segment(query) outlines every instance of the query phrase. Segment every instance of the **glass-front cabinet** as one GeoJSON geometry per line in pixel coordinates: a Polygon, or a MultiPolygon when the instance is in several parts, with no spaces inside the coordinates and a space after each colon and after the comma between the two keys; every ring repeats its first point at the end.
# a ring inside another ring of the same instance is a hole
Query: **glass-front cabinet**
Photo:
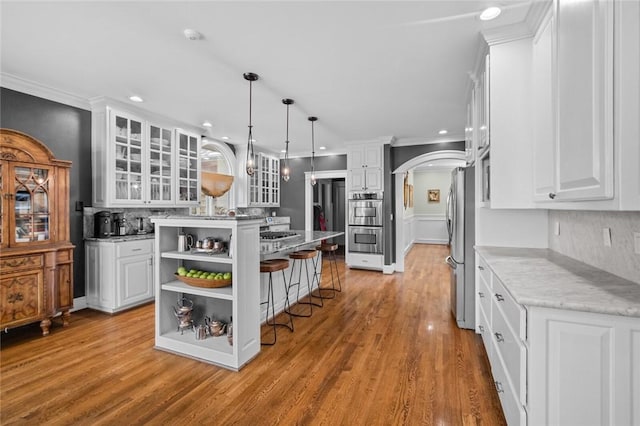
{"type": "Polygon", "coordinates": [[[271,207],[275,207],[279,206],[280,198],[280,160],[276,157],[261,153],[256,153],[254,159],[254,164],[258,165],[256,172],[253,176],[249,177],[248,184],[249,205],[254,206],[271,207]]]}
{"type": "Polygon", "coordinates": [[[128,110],[138,111],[125,106],[121,110],[113,108],[103,100],[95,103],[92,108],[92,131],[93,207],[121,207],[184,206],[197,205],[200,196],[199,155],[200,135],[179,130],[170,121],[148,114],[141,110],[135,115],[128,110]]]}
{"type": "Polygon", "coordinates": [[[69,176],[70,162],[56,159],[48,148],[41,142],[23,133],[8,129],[0,129],[0,312],[0,329],[7,329],[38,321],[44,335],[48,335],[52,317],[61,312],[62,325],[68,325],[73,301],[73,246],[69,239],[69,176]]]}
{"type": "Polygon", "coordinates": [[[178,172],[178,185],[177,204],[185,203],[190,205],[199,200],[200,186],[200,162],[198,154],[200,150],[200,140],[199,136],[178,130],[176,134],[178,142],[177,168],[178,172]]]}

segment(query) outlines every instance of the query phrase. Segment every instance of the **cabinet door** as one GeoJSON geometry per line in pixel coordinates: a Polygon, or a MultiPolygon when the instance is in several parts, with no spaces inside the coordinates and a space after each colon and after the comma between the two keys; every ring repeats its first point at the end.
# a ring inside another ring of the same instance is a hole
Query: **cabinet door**
{"type": "Polygon", "coordinates": [[[556,163],[555,110],[553,79],[554,35],[554,20],[550,13],[543,23],[533,42],[533,103],[534,121],[533,125],[534,175],[534,200],[539,201],[548,201],[552,200],[556,191],[555,167],[556,163]]]}
{"type": "Polygon", "coordinates": [[[471,98],[467,104],[467,110],[465,132],[465,153],[466,161],[467,165],[472,165],[475,161],[475,154],[473,136],[473,107],[475,100],[474,89],[471,92],[471,98]]]}
{"type": "Polygon", "coordinates": [[[43,273],[41,269],[35,270],[28,270],[6,275],[0,276],[0,326],[3,328],[29,323],[41,319],[45,313],[44,286],[43,273]]]}
{"type": "Polygon", "coordinates": [[[364,165],[367,167],[373,167],[382,168],[382,146],[378,145],[371,146],[365,145],[363,149],[364,165]]]}
{"type": "Polygon", "coordinates": [[[557,78],[558,162],[557,166],[558,180],[557,199],[570,200],[608,199],[613,198],[613,1],[604,0],[582,1],[556,0],[557,50],[557,78]]]}
{"type": "Polygon", "coordinates": [[[177,159],[178,163],[176,168],[178,173],[177,186],[178,193],[176,199],[176,204],[183,204],[190,205],[195,204],[199,201],[200,189],[200,162],[199,158],[200,142],[200,138],[196,135],[183,132],[177,130],[176,135],[178,150],[177,159]]]}
{"type": "Polygon", "coordinates": [[[10,193],[8,185],[9,180],[8,175],[9,166],[7,162],[3,161],[0,161],[0,247],[5,248],[9,246],[10,236],[10,229],[8,217],[9,207],[10,193]]]}
{"type": "Polygon", "coordinates": [[[365,190],[376,191],[383,189],[382,172],[381,168],[370,168],[368,167],[364,169],[365,171],[365,190]]]}
{"type": "Polygon", "coordinates": [[[144,139],[142,120],[125,114],[114,112],[111,116],[110,127],[112,131],[112,137],[110,142],[112,153],[111,171],[115,177],[115,189],[113,193],[113,203],[130,205],[143,204],[144,198],[143,162],[144,156],[143,137],[144,139]]]}
{"type": "Polygon", "coordinates": [[[52,168],[44,166],[34,166],[18,163],[11,166],[10,173],[12,195],[8,206],[11,212],[9,223],[10,229],[14,230],[10,238],[9,245],[23,245],[40,242],[47,242],[51,239],[50,228],[52,207],[50,191],[54,189],[52,168]]]}
{"type": "Polygon", "coordinates": [[[280,206],[280,160],[275,157],[270,157],[270,204],[273,206],[280,206]]]}
{"type": "Polygon", "coordinates": [[[153,289],[153,277],[152,256],[148,255],[138,256],[120,258],[117,262],[117,275],[119,279],[118,298],[118,306],[121,307],[152,298],[154,294],[153,289]]]}
{"type": "Polygon", "coordinates": [[[57,287],[56,294],[55,306],[57,310],[67,310],[73,307],[73,264],[68,263],[66,264],[61,264],[57,265],[56,287],[57,287]]]}
{"type": "Polygon", "coordinates": [[[169,204],[173,203],[174,197],[173,182],[174,184],[174,165],[172,147],[172,130],[151,124],[149,127],[148,164],[147,186],[149,193],[145,196],[149,203],[154,204],[169,204]]]}
{"type": "Polygon", "coordinates": [[[350,147],[347,156],[347,169],[358,169],[362,167],[366,164],[365,161],[364,151],[363,147],[359,146],[350,147]]]}
{"type": "Polygon", "coordinates": [[[365,169],[353,169],[348,172],[350,177],[349,190],[356,191],[362,191],[366,189],[365,180],[365,169]]]}

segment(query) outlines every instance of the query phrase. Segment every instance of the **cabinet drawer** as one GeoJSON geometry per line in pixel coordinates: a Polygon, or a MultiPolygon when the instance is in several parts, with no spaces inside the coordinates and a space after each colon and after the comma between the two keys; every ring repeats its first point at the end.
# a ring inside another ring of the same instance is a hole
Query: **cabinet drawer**
{"type": "Polygon", "coordinates": [[[491,318],[491,313],[492,293],[489,287],[485,281],[482,275],[479,276],[477,291],[477,299],[480,306],[483,310],[487,319],[490,320],[491,318]]]}
{"type": "Polygon", "coordinates": [[[478,261],[477,267],[479,272],[479,276],[484,280],[488,288],[490,289],[492,288],[491,275],[492,275],[491,271],[485,261],[481,256],[477,256],[477,263],[478,261]]]}
{"type": "Polygon", "coordinates": [[[116,252],[116,257],[124,257],[136,255],[148,254],[152,253],[153,249],[153,242],[152,238],[147,240],[141,240],[124,242],[117,245],[116,252]]]}
{"type": "Polygon", "coordinates": [[[484,311],[480,308],[478,315],[478,331],[482,338],[485,349],[487,353],[487,356],[491,362],[493,355],[493,345],[491,339],[491,329],[490,324],[486,315],[484,311]]]}
{"type": "Polygon", "coordinates": [[[62,263],[69,262],[72,258],[72,251],[70,250],[61,250],[57,252],[57,263],[62,263]]]}
{"type": "Polygon", "coordinates": [[[492,338],[495,343],[495,347],[503,361],[506,371],[520,402],[524,405],[526,404],[526,348],[519,338],[513,332],[508,325],[504,315],[500,310],[494,310],[492,318],[492,338]]]}
{"type": "MultiPolygon", "coordinates": [[[[507,378],[507,374],[503,364],[497,356],[494,356],[491,362],[491,366],[495,384],[507,424],[511,426],[516,425],[527,425],[526,414],[524,408],[519,402],[510,385],[507,378]]],[[[495,346],[493,350],[497,350],[495,346]]]]}
{"type": "Polygon", "coordinates": [[[43,267],[43,255],[39,254],[34,255],[26,255],[11,257],[4,258],[0,260],[0,270],[2,274],[10,273],[14,272],[18,270],[29,269],[35,269],[43,267]]]}
{"type": "MultiPolygon", "coordinates": [[[[517,303],[515,301],[499,279],[494,276],[493,283],[493,298],[494,306],[501,310],[508,325],[512,328],[515,335],[525,342],[526,338],[526,311],[517,303]]],[[[495,309],[492,311],[492,315],[495,309]]]]}

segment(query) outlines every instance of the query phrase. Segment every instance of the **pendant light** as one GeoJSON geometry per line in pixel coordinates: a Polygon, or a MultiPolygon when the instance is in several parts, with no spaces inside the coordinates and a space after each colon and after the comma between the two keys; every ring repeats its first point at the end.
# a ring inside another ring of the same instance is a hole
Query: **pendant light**
{"type": "Polygon", "coordinates": [[[248,72],[243,75],[245,80],[249,81],[249,122],[248,129],[249,127],[247,147],[246,164],[246,172],[249,176],[253,176],[255,174],[254,151],[252,131],[252,83],[257,80],[258,80],[259,76],[254,73],[248,72]]]}
{"type": "Polygon", "coordinates": [[[289,106],[295,102],[291,99],[282,99],[282,103],[286,105],[287,112],[286,115],[286,132],[285,149],[285,153],[281,175],[284,182],[288,182],[290,178],[289,157],[289,106]]]}
{"type": "Polygon", "coordinates": [[[310,116],[312,117],[308,117],[308,119],[311,123],[311,138],[312,146],[311,167],[311,185],[314,186],[316,185],[316,181],[314,163],[315,152],[314,139],[314,122],[318,120],[318,118],[316,117],[310,116]]]}

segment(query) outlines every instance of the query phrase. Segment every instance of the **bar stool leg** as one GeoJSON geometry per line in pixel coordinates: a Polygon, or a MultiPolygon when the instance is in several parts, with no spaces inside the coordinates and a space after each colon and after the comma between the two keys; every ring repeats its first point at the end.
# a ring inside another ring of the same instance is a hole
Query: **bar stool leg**
{"type": "Polygon", "coordinates": [[[290,316],[303,317],[311,317],[313,309],[313,305],[308,302],[301,302],[299,298],[301,279],[302,268],[302,264],[299,265],[298,281],[295,283],[292,282],[292,279],[295,268],[296,262],[299,259],[293,259],[292,267],[291,269],[289,283],[289,291],[292,286],[297,286],[296,300],[296,304],[301,305],[309,305],[310,310],[309,314],[297,313],[292,312],[290,305],[288,311],[286,311],[290,316]]]}
{"type": "Polygon", "coordinates": [[[314,266],[314,272],[317,271],[318,262],[320,262],[320,273],[316,273],[315,275],[318,287],[317,290],[317,295],[313,295],[313,297],[318,298],[322,300],[327,299],[331,299],[335,298],[335,289],[333,285],[333,272],[331,269],[331,263],[330,268],[332,280],[332,288],[321,288],[321,279],[323,274],[324,256],[324,252],[322,252],[322,258],[320,261],[318,256],[313,260],[314,266]],[[324,292],[333,291],[330,295],[322,295],[323,290],[324,292]]]}
{"type": "MultiPolygon", "coordinates": [[[[281,326],[289,328],[290,331],[293,331],[293,321],[289,313],[290,326],[288,323],[279,323],[275,321],[275,306],[273,286],[273,281],[272,274],[273,273],[269,272],[269,277],[267,298],[267,302],[261,302],[261,305],[267,303],[266,318],[266,324],[273,327],[273,342],[262,342],[261,340],[261,345],[265,345],[270,346],[275,344],[277,340],[277,326],[281,326]],[[269,310],[271,307],[271,323],[269,320],[269,310]]],[[[286,280],[284,281],[286,296],[287,298],[285,302],[285,313],[286,311],[286,307],[288,304],[288,292],[286,286],[286,280]]],[[[283,279],[286,278],[283,269],[283,279]]]]}
{"type": "Polygon", "coordinates": [[[318,286],[318,293],[320,290],[319,285],[319,281],[318,277],[316,273],[316,261],[314,259],[310,259],[313,266],[313,276],[310,277],[308,266],[309,264],[309,259],[306,259],[305,263],[305,267],[307,275],[308,293],[310,302],[305,302],[314,306],[323,307],[323,301],[324,297],[318,296],[313,295],[313,281],[317,282],[318,286]],[[312,299],[313,297],[320,299],[320,303],[314,303],[312,299]]]}
{"type": "Polygon", "coordinates": [[[340,278],[338,269],[337,264],[337,262],[336,251],[331,251],[332,259],[330,262],[330,270],[331,268],[331,264],[332,262],[335,269],[338,283],[338,288],[333,287],[333,269],[331,273],[332,277],[332,287],[335,291],[340,292],[342,291],[340,278]]]}

